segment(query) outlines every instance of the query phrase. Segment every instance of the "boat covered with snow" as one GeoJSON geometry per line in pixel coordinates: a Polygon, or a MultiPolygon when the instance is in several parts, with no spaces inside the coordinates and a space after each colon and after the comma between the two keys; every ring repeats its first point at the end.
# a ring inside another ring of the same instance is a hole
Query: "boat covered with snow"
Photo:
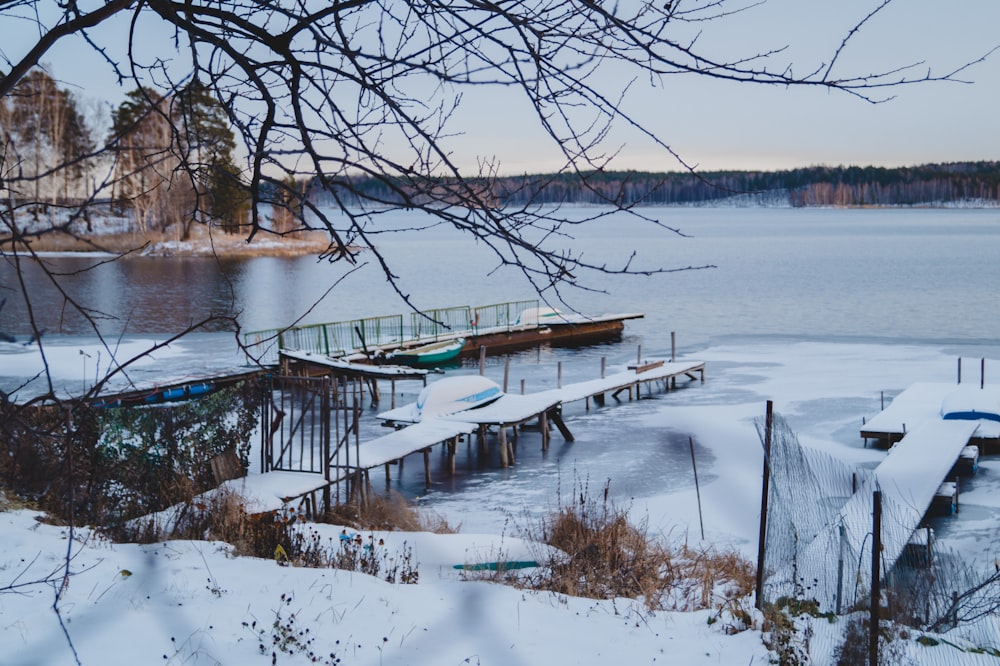
{"type": "Polygon", "coordinates": [[[447,416],[487,405],[499,399],[504,394],[498,383],[479,375],[457,375],[442,378],[424,387],[419,394],[416,402],[379,414],[379,418],[388,422],[401,423],[414,423],[431,418],[447,416]]]}

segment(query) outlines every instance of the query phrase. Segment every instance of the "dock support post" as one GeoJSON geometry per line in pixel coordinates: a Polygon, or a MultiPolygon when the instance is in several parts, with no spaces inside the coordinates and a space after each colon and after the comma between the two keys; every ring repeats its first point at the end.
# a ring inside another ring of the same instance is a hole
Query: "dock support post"
{"type": "Polygon", "coordinates": [[[479,355],[479,373],[482,377],[485,371],[486,349],[485,345],[480,346],[479,355]]]}
{"type": "Polygon", "coordinates": [[[484,424],[480,424],[478,431],[478,449],[480,454],[485,454],[487,447],[487,426],[484,424]]]}
{"type": "Polygon", "coordinates": [[[390,468],[391,462],[387,462],[384,464],[385,478],[386,488],[390,488],[391,478],[390,468]]]}
{"type": "Polygon", "coordinates": [[[603,356],[601,358],[601,379],[605,379],[606,377],[606,366],[607,358],[603,356]]]}
{"type": "Polygon", "coordinates": [[[456,451],[458,438],[457,437],[448,441],[447,445],[449,464],[449,468],[451,476],[454,476],[456,472],[456,459],[457,455],[456,451]]]}
{"type": "Polygon", "coordinates": [[[637,358],[637,365],[641,365],[642,361],[642,345],[640,344],[638,345],[637,358]]]}
{"type": "Polygon", "coordinates": [[[957,383],[961,385],[962,375],[962,358],[959,356],[957,359],[957,383]]]}
{"type": "Polygon", "coordinates": [[[562,389],[562,375],[563,377],[562,369],[563,371],[562,361],[557,362],[557,388],[562,389]]]}
{"type": "Polygon", "coordinates": [[[501,423],[498,429],[498,439],[499,445],[501,466],[505,468],[508,467],[508,453],[506,433],[506,427],[501,423]]]}
{"type": "Polygon", "coordinates": [[[506,356],[503,379],[503,392],[506,393],[508,392],[508,388],[510,365],[510,357],[506,356]]]}
{"type": "Polygon", "coordinates": [[[524,395],[526,386],[525,379],[522,378],[520,381],[520,389],[521,395],[524,395]]]}
{"type": "Polygon", "coordinates": [[[539,416],[539,428],[542,439],[542,450],[547,452],[549,441],[549,427],[546,413],[542,412],[539,416]]]}
{"type": "Polygon", "coordinates": [[[671,362],[675,361],[676,355],[676,334],[673,330],[671,333],[671,362]]]}
{"type": "Polygon", "coordinates": [[[432,483],[430,469],[430,461],[429,457],[430,449],[426,447],[423,451],[424,466],[425,476],[425,484],[428,488],[432,483]]]}
{"type": "Polygon", "coordinates": [[[985,382],[985,356],[981,360],[981,377],[980,388],[983,389],[985,382]]]}
{"type": "Polygon", "coordinates": [[[571,432],[566,425],[561,416],[561,407],[556,407],[549,411],[548,417],[555,425],[567,442],[573,442],[574,438],[571,432]]]}

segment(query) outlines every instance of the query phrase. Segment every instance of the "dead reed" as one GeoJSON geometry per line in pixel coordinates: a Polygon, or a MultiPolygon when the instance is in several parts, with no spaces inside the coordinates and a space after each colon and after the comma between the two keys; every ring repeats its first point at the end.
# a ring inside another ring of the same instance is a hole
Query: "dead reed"
{"type": "Polygon", "coordinates": [[[609,497],[609,488],[606,484],[600,499],[591,498],[585,486],[574,491],[574,501],[562,506],[538,525],[535,534],[527,534],[526,538],[544,543],[556,549],[558,554],[542,559],[543,566],[531,573],[516,578],[516,584],[533,589],[552,591],[569,595],[601,599],[626,598],[641,599],[650,610],[691,610],[719,608],[747,595],[754,587],[754,570],[751,564],[735,551],[717,549],[711,546],[694,548],[685,543],[670,543],[650,535],[645,521],[638,524],[631,522],[626,508],[616,506],[609,497]]]}

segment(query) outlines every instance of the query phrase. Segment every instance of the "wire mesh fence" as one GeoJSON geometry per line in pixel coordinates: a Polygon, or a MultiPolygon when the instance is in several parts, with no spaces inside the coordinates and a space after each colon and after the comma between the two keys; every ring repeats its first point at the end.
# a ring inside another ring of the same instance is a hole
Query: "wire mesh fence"
{"type": "Polygon", "coordinates": [[[761,562],[762,578],[761,598],[765,605],[799,618],[798,651],[790,663],[837,664],[869,664],[874,629],[879,664],[942,664],[998,663],[1000,626],[1000,563],[968,563],[959,552],[940,546],[926,523],[927,508],[901,501],[898,493],[883,493],[876,471],[846,464],[821,451],[803,447],[784,419],[775,415],[770,424],[758,423],[758,431],[767,451],[768,483],[765,536],[761,562]],[[870,623],[874,581],[877,585],[878,624],[870,623]]]}

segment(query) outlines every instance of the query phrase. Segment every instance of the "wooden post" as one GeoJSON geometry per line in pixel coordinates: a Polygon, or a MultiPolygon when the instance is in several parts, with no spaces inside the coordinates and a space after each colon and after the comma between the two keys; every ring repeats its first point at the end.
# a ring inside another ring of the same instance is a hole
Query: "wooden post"
{"type": "Polygon", "coordinates": [[[484,375],[485,370],[486,350],[486,346],[480,346],[479,363],[479,373],[481,376],[484,375]]]}
{"type": "Polygon", "coordinates": [[[770,455],[773,421],[773,401],[767,400],[766,408],[764,453],[760,519],[756,579],[755,606],[758,610],[762,610],[763,600],[763,580],[768,503],[769,481],[769,459],[770,455]]]}
{"type": "Polygon", "coordinates": [[[642,360],[642,348],[641,343],[639,346],[638,344],[637,359],[637,364],[641,364],[642,360]]]}
{"type": "Polygon", "coordinates": [[[835,610],[837,615],[841,615],[842,603],[843,573],[844,569],[844,550],[846,541],[845,530],[843,523],[839,524],[839,544],[838,561],[837,584],[835,610]]]}
{"type": "Polygon", "coordinates": [[[448,441],[447,445],[448,449],[450,475],[454,476],[456,472],[457,442],[458,438],[456,437],[448,441]]]}
{"type": "Polygon", "coordinates": [[[508,392],[508,388],[510,365],[510,358],[509,354],[506,358],[505,363],[503,379],[503,392],[506,393],[508,392]]]}
{"type": "Polygon", "coordinates": [[[957,363],[957,383],[961,385],[962,365],[962,358],[958,356],[957,363]]]}
{"type": "Polygon", "coordinates": [[[879,615],[881,591],[880,576],[880,553],[882,544],[881,535],[882,502],[881,491],[875,490],[873,494],[873,529],[871,575],[871,590],[869,636],[869,664],[874,666],[878,664],[879,615]]]}
{"type": "Polygon", "coordinates": [[[547,451],[549,440],[549,430],[547,418],[547,414],[544,412],[539,415],[539,427],[542,439],[542,451],[547,451]]]}
{"type": "Polygon", "coordinates": [[[390,469],[391,462],[386,462],[384,465],[385,476],[385,480],[387,489],[389,488],[391,480],[391,476],[390,469]]]}
{"type": "Polygon", "coordinates": [[[508,451],[506,433],[506,427],[501,423],[498,429],[498,435],[500,454],[501,466],[505,468],[508,467],[508,451]]]}
{"type": "Polygon", "coordinates": [[[980,388],[983,389],[985,382],[985,357],[981,357],[981,381],[980,388]]]}
{"type": "Polygon", "coordinates": [[[520,391],[523,396],[525,393],[525,379],[522,378],[520,381],[520,391]]]}
{"type": "Polygon", "coordinates": [[[393,378],[391,381],[391,389],[392,393],[391,400],[391,409],[396,409],[396,398],[395,385],[395,381],[393,378]]]}
{"type": "Polygon", "coordinates": [[[571,432],[566,425],[561,416],[561,407],[555,407],[547,414],[547,419],[556,425],[557,428],[567,442],[573,442],[574,438],[571,432]]]}
{"type": "Polygon", "coordinates": [[[425,484],[428,488],[432,483],[430,469],[430,461],[429,456],[430,452],[430,448],[426,448],[423,450],[423,454],[425,473],[425,484]]]}
{"type": "Polygon", "coordinates": [[[562,361],[557,362],[557,388],[562,389],[562,361]]]}
{"type": "Polygon", "coordinates": [[[701,539],[704,540],[704,531],[700,493],[700,488],[698,479],[696,462],[693,441],[693,437],[689,436],[689,444],[695,483],[701,535],[701,539]]]}
{"type": "Polygon", "coordinates": [[[672,330],[671,335],[671,361],[673,362],[676,357],[676,334],[672,330]]]}
{"type": "Polygon", "coordinates": [[[601,379],[605,379],[606,377],[606,361],[607,361],[606,357],[602,356],[601,359],[601,379]]]}

